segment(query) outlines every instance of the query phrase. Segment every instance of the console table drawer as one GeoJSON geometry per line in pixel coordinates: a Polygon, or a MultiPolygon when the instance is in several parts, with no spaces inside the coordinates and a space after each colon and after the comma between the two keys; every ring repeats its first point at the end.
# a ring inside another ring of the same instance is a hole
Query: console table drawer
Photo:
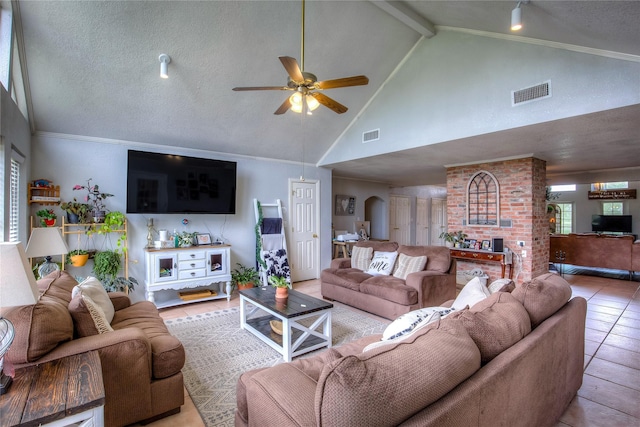
{"type": "Polygon", "coordinates": [[[178,280],[192,279],[205,277],[206,275],[206,271],[203,267],[202,269],[197,269],[182,271],[181,269],[178,274],[178,280]]]}
{"type": "Polygon", "coordinates": [[[204,258],[202,259],[193,260],[185,261],[180,261],[179,264],[179,271],[195,269],[204,269],[206,264],[205,265],[205,260],[204,258]]]}
{"type": "Polygon", "coordinates": [[[183,261],[201,259],[202,259],[204,263],[205,255],[206,254],[202,251],[192,251],[188,250],[190,251],[179,252],[178,255],[178,261],[183,261]]]}
{"type": "Polygon", "coordinates": [[[451,250],[451,255],[452,257],[469,259],[473,259],[491,261],[498,261],[502,262],[504,257],[504,253],[475,252],[460,250],[451,250]]]}

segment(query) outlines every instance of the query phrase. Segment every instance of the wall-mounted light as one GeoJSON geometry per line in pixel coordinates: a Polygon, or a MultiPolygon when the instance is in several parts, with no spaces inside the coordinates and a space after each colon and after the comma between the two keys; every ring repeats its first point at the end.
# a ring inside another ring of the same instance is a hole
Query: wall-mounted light
{"type": "Polygon", "coordinates": [[[523,28],[522,21],[522,13],[521,4],[528,4],[530,0],[522,0],[517,3],[516,7],[512,10],[511,19],[511,27],[510,27],[512,31],[518,31],[523,28]]]}
{"type": "Polygon", "coordinates": [[[162,54],[158,57],[161,65],[160,70],[160,77],[165,79],[168,78],[168,65],[171,61],[171,58],[166,54],[162,54]]]}

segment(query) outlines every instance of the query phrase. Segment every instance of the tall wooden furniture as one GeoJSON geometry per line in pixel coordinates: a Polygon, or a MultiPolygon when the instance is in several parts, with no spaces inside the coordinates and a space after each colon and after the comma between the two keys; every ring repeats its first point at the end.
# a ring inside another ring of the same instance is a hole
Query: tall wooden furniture
{"type": "Polygon", "coordinates": [[[512,261],[512,254],[505,252],[495,252],[470,249],[450,249],[452,259],[453,258],[460,259],[466,261],[494,263],[499,263],[501,266],[501,277],[505,279],[506,266],[509,265],[509,279],[512,279],[513,274],[512,261]]]}

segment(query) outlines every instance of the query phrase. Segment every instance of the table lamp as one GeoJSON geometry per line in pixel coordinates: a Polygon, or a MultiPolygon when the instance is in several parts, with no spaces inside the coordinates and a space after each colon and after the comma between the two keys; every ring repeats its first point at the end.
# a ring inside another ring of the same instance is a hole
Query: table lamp
{"type": "MultiPolygon", "coordinates": [[[[37,301],[39,294],[35,278],[32,272],[24,250],[20,242],[1,242],[0,247],[0,307],[10,307],[33,304],[37,301]]],[[[12,344],[15,334],[13,325],[9,320],[4,318],[0,314],[0,395],[6,393],[12,381],[11,377],[4,374],[3,370],[4,362],[4,356],[12,344]]]]}
{"type": "Polygon", "coordinates": [[[31,233],[26,249],[26,254],[28,258],[45,257],[46,261],[38,268],[39,277],[43,277],[50,273],[59,269],[58,265],[50,260],[52,255],[66,255],[69,251],[67,246],[58,228],[47,227],[45,228],[34,228],[31,233]]]}

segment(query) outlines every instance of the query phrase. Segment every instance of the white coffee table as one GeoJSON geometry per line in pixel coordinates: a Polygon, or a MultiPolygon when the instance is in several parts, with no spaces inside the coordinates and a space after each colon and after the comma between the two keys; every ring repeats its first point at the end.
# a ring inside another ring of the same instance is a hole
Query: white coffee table
{"type": "Polygon", "coordinates": [[[261,287],[240,291],[240,308],[241,328],[252,333],[265,343],[280,353],[285,361],[289,362],[294,357],[324,347],[331,348],[332,340],[331,316],[333,304],[290,289],[287,301],[279,304],[275,297],[275,287],[261,287]],[[282,336],[273,331],[270,324],[270,320],[277,320],[282,322],[282,336]],[[305,319],[310,319],[311,324],[306,325],[299,323],[305,319]]]}

